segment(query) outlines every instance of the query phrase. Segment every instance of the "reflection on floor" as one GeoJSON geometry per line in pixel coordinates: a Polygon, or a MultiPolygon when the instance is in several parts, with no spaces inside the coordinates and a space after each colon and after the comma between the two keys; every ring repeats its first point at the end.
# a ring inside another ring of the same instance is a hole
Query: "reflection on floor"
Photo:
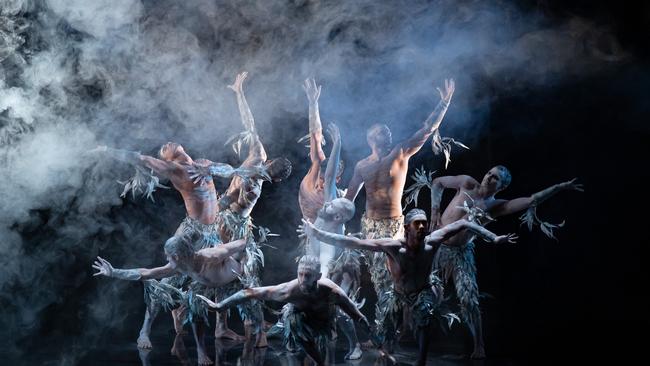
{"type": "MultiPolygon", "coordinates": [[[[156,337],[152,339],[154,348],[150,350],[138,350],[133,342],[110,345],[102,349],[91,350],[79,363],[85,365],[140,365],[144,366],[165,365],[197,365],[197,359],[196,350],[193,339],[189,333],[183,336],[156,337]]],[[[286,351],[279,339],[269,339],[269,348],[253,349],[250,353],[245,352],[243,344],[216,340],[209,338],[207,342],[209,355],[216,365],[251,366],[267,365],[272,366],[294,366],[311,365],[303,353],[292,354],[286,351]]],[[[484,366],[531,364],[502,359],[471,360],[462,355],[442,354],[433,350],[428,357],[427,365],[453,366],[460,365],[484,366]]],[[[339,343],[330,347],[328,365],[353,365],[357,366],[376,365],[388,365],[387,360],[383,359],[376,350],[366,350],[361,360],[349,361],[343,360],[346,350],[343,344],[339,343]]],[[[406,342],[401,344],[396,350],[394,355],[399,366],[413,365],[416,358],[416,344],[406,342]]]]}

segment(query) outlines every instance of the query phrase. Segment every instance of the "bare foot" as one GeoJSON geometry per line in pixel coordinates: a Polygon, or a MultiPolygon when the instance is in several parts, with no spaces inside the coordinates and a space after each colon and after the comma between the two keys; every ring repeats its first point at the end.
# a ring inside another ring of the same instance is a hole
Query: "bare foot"
{"type": "Polygon", "coordinates": [[[209,365],[213,364],[212,360],[207,356],[203,350],[199,349],[197,349],[198,360],[198,364],[201,365],[209,365]]]}
{"type": "Polygon", "coordinates": [[[392,365],[396,365],[397,363],[396,358],[389,354],[389,353],[382,349],[379,350],[380,356],[380,357],[388,361],[388,364],[392,365]]]}
{"type": "Polygon", "coordinates": [[[215,338],[220,339],[227,339],[239,342],[245,341],[245,337],[237,334],[233,330],[229,329],[216,329],[215,332],[215,338]]]}
{"type": "Polygon", "coordinates": [[[357,360],[361,358],[363,353],[361,349],[361,346],[358,342],[355,347],[346,354],[345,359],[350,360],[357,360]]]}
{"type": "Polygon", "coordinates": [[[148,335],[142,334],[141,333],[137,340],[137,347],[140,349],[151,349],[152,347],[152,345],[148,335]]]}
{"type": "Polygon", "coordinates": [[[475,359],[482,359],[486,358],[485,352],[483,347],[478,347],[474,349],[474,350],[470,357],[470,358],[475,359]]]}
{"type": "Polygon", "coordinates": [[[361,348],[364,350],[368,350],[377,348],[377,344],[376,346],[371,340],[368,340],[362,343],[361,344],[361,348]]]}

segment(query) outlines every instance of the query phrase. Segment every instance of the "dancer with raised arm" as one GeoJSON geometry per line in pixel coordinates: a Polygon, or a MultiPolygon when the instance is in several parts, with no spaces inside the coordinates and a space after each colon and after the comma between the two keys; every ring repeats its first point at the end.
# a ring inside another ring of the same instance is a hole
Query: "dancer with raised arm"
{"type": "MultiPolygon", "coordinates": [[[[386,125],[376,124],[370,127],[367,132],[367,141],[372,151],[370,155],[356,164],[353,176],[349,184],[346,195],[347,199],[353,201],[364,184],[366,191],[366,210],[361,220],[361,230],[366,239],[389,238],[397,239],[403,236],[403,221],[401,200],[408,170],[409,159],[420,150],[429,137],[438,129],[443,119],[455,90],[455,84],[453,79],[445,81],[445,90],[438,89],[441,99],[437,106],[425,121],[422,127],[418,130],[408,139],[391,148],[392,138],[390,129],[386,125]]],[[[386,266],[386,254],[380,251],[369,255],[369,266],[371,277],[378,300],[376,306],[376,321],[381,321],[381,309],[385,307],[388,300],[385,294],[391,291],[392,282],[386,266]]],[[[381,328],[382,324],[376,324],[381,328]]]]}

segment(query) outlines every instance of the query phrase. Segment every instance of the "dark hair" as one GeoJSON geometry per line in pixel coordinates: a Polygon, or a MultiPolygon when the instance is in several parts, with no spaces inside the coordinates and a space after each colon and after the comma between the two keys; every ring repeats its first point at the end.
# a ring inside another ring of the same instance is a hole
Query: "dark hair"
{"type": "Polygon", "coordinates": [[[499,170],[501,179],[501,189],[503,189],[507,187],[511,183],[512,177],[510,172],[505,166],[501,165],[494,166],[499,170]]]}
{"type": "Polygon", "coordinates": [[[283,157],[273,159],[268,163],[266,167],[268,173],[272,180],[282,180],[287,179],[290,175],[292,170],[292,166],[291,162],[287,159],[283,157]]]}
{"type": "Polygon", "coordinates": [[[317,257],[310,255],[305,255],[300,258],[298,265],[299,269],[301,266],[311,271],[316,272],[316,273],[320,271],[320,259],[317,257]]]}
{"type": "Polygon", "coordinates": [[[192,246],[192,242],[190,237],[185,235],[180,236],[173,236],[166,241],[164,247],[165,252],[170,255],[174,255],[180,258],[190,258],[194,254],[194,250],[192,246]]]}
{"type": "Polygon", "coordinates": [[[404,226],[408,225],[412,222],[413,222],[415,217],[423,214],[426,219],[426,214],[424,210],[418,208],[414,208],[410,210],[409,210],[405,216],[404,221],[404,226]]]}

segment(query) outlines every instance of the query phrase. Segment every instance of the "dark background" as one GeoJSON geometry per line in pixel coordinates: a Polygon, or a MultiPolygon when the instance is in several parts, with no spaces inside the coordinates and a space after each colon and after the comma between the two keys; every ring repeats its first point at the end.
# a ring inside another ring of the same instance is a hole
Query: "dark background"
{"type": "MultiPolygon", "coordinates": [[[[445,172],[441,157],[432,155],[429,143],[410,161],[409,176],[419,165],[446,175],[468,174],[478,179],[492,166],[503,163],[513,174],[512,184],[500,197],[513,198],[527,195],[576,176],[585,187],[585,193],[564,192],[543,204],[538,213],[553,223],[566,219],[566,226],[557,231],[557,240],[548,239],[537,229],[530,232],[519,224],[516,216],[500,219],[488,228],[497,233],[518,231],[520,238],[518,244],[497,246],[480,243],[476,249],[479,289],[491,295],[482,302],[487,355],[515,360],[554,360],[566,354],[579,358],[606,355],[626,356],[642,355],[650,321],[648,288],[645,184],[647,180],[648,102],[650,95],[650,70],[648,66],[650,9],[648,5],[633,7],[618,3],[586,1],[527,1],[519,5],[525,10],[542,13],[552,24],[577,15],[609,29],[628,55],[626,59],[592,73],[569,78],[546,85],[513,89],[476,69],[471,76],[482,86],[471,91],[478,100],[488,100],[486,117],[480,136],[470,138],[468,152],[456,150],[445,172]]],[[[163,264],[162,251],[153,251],[155,258],[138,253],[138,247],[121,245],[129,241],[129,234],[144,238],[140,245],[157,248],[183,217],[182,201],[175,191],[159,191],[154,202],[128,198],[105,214],[109,221],[125,223],[130,228],[103,233],[99,231],[85,240],[95,243],[92,251],[64,250],[60,259],[67,264],[58,273],[60,299],[37,311],[31,324],[6,328],[6,355],[30,363],[43,359],[62,361],[61,355],[110,343],[126,343],[135,340],[144,309],[140,286],[133,283],[107,283],[111,280],[92,278],[90,264],[96,254],[112,260],[115,267],[163,264]],[[121,321],[120,326],[106,326],[86,321],[97,309],[86,306],[98,297],[98,285],[102,292],[109,287],[120,296],[120,309],[105,310],[121,321]]],[[[300,218],[297,202],[297,188],[308,167],[306,150],[294,142],[306,129],[306,106],[304,114],[288,113],[276,117],[285,123],[282,128],[261,126],[263,137],[271,156],[285,155],[295,164],[292,177],[281,184],[265,184],[263,194],[253,213],[254,221],[282,235],[270,243],[279,249],[265,248],[267,260],[262,283],[270,284],[291,279],[295,268],[289,258],[297,256],[295,230],[300,218]]],[[[45,208],[33,210],[36,224],[17,223],[11,228],[22,236],[26,253],[67,240],[56,228],[68,218],[45,208]]],[[[362,140],[346,141],[346,129],[342,128],[346,184],[352,172],[352,163],[369,153],[362,140]],[[358,148],[345,149],[354,142],[358,148]]],[[[389,126],[408,124],[393,134],[398,141],[416,128],[430,105],[413,105],[406,121],[390,121],[389,126]]],[[[2,288],[16,296],[38,296],[33,286],[17,283],[2,288]]],[[[469,333],[458,326],[449,337],[469,349],[469,333]]],[[[359,210],[347,230],[357,232],[364,202],[363,190],[356,203],[359,210]]],[[[162,315],[154,326],[154,332],[171,325],[167,315],[162,315]]],[[[452,102],[445,124],[463,112],[452,102]]],[[[2,302],[7,315],[18,310],[16,303],[2,302]]],[[[216,143],[203,151],[228,151],[216,143]]],[[[325,85],[320,110],[328,109],[325,85]]],[[[428,206],[427,194],[421,194],[420,207],[428,206]]],[[[373,121],[363,121],[362,130],[373,121]]],[[[517,75],[511,75],[511,82],[517,82],[517,75]]],[[[369,314],[372,302],[363,310],[369,314]]],[[[230,154],[229,163],[238,161],[230,154]]]]}

